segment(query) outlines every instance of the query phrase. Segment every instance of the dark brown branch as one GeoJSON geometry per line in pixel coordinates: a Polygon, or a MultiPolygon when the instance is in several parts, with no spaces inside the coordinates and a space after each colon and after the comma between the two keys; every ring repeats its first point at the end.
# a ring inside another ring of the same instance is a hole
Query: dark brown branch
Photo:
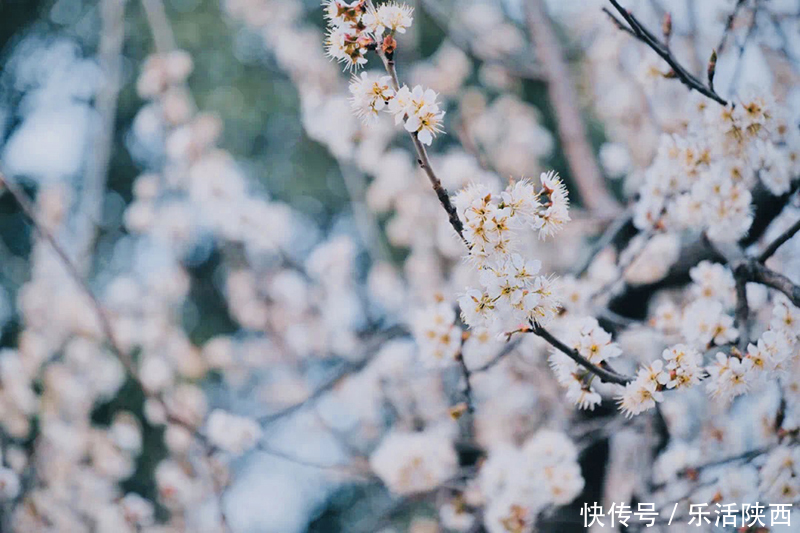
{"type": "Polygon", "coordinates": [[[763,263],[768,259],[786,242],[799,232],[800,232],[800,220],[799,220],[768,245],[765,249],[758,257],[759,262],[763,263]]]}
{"type": "MultiPolygon", "coordinates": [[[[418,164],[423,169],[439,199],[440,203],[448,215],[449,222],[465,244],[467,244],[466,240],[463,234],[463,225],[451,200],[449,194],[434,171],[430,163],[427,151],[415,132],[409,132],[416,151],[418,164]]],[[[378,53],[385,66],[387,72],[390,76],[394,90],[399,92],[400,86],[395,65],[394,59],[381,51],[379,46],[378,53]]]]}
{"type": "Polygon", "coordinates": [[[466,400],[467,410],[469,413],[473,413],[475,409],[472,393],[471,376],[472,373],[465,363],[462,353],[458,353],[457,359],[464,381],[464,387],[463,392],[466,400]]]}
{"type": "MultiPolygon", "coordinates": [[[[722,105],[728,105],[728,102],[712,89],[706,85],[682,66],[674,56],[669,48],[651,32],[641,24],[635,16],[623,7],[615,0],[608,0],[612,5],[628,24],[630,31],[637,39],[645,44],[655,51],[660,57],[666,61],[671,68],[676,78],[689,88],[698,92],[722,105]]],[[[617,21],[618,27],[622,22],[617,21]]]]}
{"type": "Polygon", "coordinates": [[[556,124],[563,151],[583,204],[590,210],[603,213],[617,213],[621,206],[605,187],[604,179],[589,141],[584,123],[581,115],[578,97],[558,39],[544,5],[543,0],[528,0],[526,4],[527,22],[537,57],[547,80],[548,98],[556,118],[556,124]]]}
{"type": "MultiPolygon", "coordinates": [[[[609,303],[609,308],[626,316],[642,317],[638,314],[629,314],[633,310],[646,310],[649,299],[661,289],[683,286],[691,281],[688,271],[702,261],[726,262],[726,260],[718,251],[711,247],[702,235],[681,247],[678,261],[671,266],[666,276],[660,280],[652,283],[634,286],[628,286],[609,303]]],[[[753,191],[754,219],[749,231],[737,244],[742,248],[746,248],[759,240],[800,187],[800,180],[795,180],[788,192],[780,196],[774,196],[762,185],[757,185],[753,191]]]]}
{"type": "Polygon", "coordinates": [[[637,37],[637,36],[630,27],[627,26],[614,15],[609,9],[604,7],[602,10],[610,19],[615,26],[620,30],[626,32],[632,36],[637,37]]]}
{"type": "Polygon", "coordinates": [[[614,371],[605,369],[592,363],[587,359],[575,350],[570,348],[554,336],[547,330],[540,326],[534,325],[531,332],[538,336],[569,357],[578,364],[590,372],[598,376],[602,381],[622,385],[626,385],[634,380],[632,377],[620,374],[614,371]]]}
{"type": "Polygon", "coordinates": [[[747,283],[745,279],[737,276],[736,281],[736,297],[735,320],[739,335],[738,349],[744,353],[750,340],[749,329],[749,308],[747,299],[746,284],[747,283]]]}
{"type": "Polygon", "coordinates": [[[753,261],[752,266],[752,270],[750,274],[750,281],[757,282],[772,288],[781,292],[788,297],[794,306],[800,307],[800,286],[794,284],[790,279],[783,275],[770,269],[759,263],[753,261]]]}

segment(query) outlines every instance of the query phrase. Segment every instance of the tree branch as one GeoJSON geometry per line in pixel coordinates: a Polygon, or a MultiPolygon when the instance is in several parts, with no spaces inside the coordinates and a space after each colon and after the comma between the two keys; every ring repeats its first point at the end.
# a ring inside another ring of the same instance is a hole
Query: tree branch
{"type": "MultiPolygon", "coordinates": [[[[691,90],[694,90],[715,101],[722,105],[728,105],[728,101],[724,99],[709,86],[707,86],[682,66],[674,56],[668,46],[661,41],[638,21],[634,15],[622,6],[615,0],[609,0],[612,5],[628,24],[632,35],[655,51],[658,55],[668,63],[676,77],[691,90]]],[[[613,17],[617,26],[622,28],[622,23],[613,17]]]]}
{"type": "Polygon", "coordinates": [[[457,361],[459,364],[460,369],[465,382],[463,391],[466,400],[467,410],[469,413],[473,413],[475,409],[474,401],[472,395],[471,375],[472,373],[465,363],[462,352],[457,355],[457,361]]]}
{"type": "Polygon", "coordinates": [[[790,279],[783,275],[770,269],[759,263],[753,261],[749,281],[757,282],[777,290],[781,292],[787,296],[794,306],[800,307],[800,286],[794,284],[790,279]]]}
{"type": "Polygon", "coordinates": [[[798,220],[782,234],[768,245],[758,257],[759,262],[763,263],[773,255],[783,244],[789,240],[800,231],[800,220],[798,220]]]}
{"type": "Polygon", "coordinates": [[[563,150],[582,201],[590,210],[605,213],[617,213],[620,209],[619,202],[609,193],[604,184],[604,179],[591,146],[588,140],[586,129],[581,116],[577,93],[574,86],[557,37],[552,27],[552,23],[545,9],[543,0],[528,0],[526,4],[527,22],[538,59],[547,80],[549,100],[555,113],[556,123],[563,150]]]}
{"type": "Polygon", "coordinates": [[[107,314],[100,302],[84,279],[64,248],[40,220],[34,206],[25,192],[14,183],[9,180],[0,171],[0,186],[4,186],[17,202],[25,214],[31,221],[35,229],[48,243],[59,258],[68,274],[87,297],[95,313],[102,331],[114,353],[129,373],[135,378],[136,374],[132,359],[122,349],[117,341],[107,314]]]}
{"type": "Polygon", "coordinates": [[[743,277],[736,276],[736,297],[735,320],[736,326],[739,332],[739,338],[738,347],[741,352],[745,351],[750,341],[749,314],[749,309],[746,290],[746,281],[743,277]]]}
{"type": "MultiPolygon", "coordinates": [[[[419,139],[417,133],[413,132],[409,132],[417,154],[417,161],[419,165],[424,171],[430,182],[443,208],[447,212],[450,224],[460,237],[464,243],[468,245],[463,233],[463,225],[451,200],[449,194],[442,184],[431,166],[427,152],[424,146],[419,139]]],[[[394,90],[399,92],[400,86],[393,57],[389,56],[381,50],[379,45],[377,52],[383,63],[387,72],[390,76],[394,90]]]]}
{"type": "Polygon", "coordinates": [[[142,0],[142,2],[147,20],[152,32],[157,53],[162,54],[173,51],[176,47],[175,38],[164,7],[162,0],[142,0]]]}
{"type": "Polygon", "coordinates": [[[578,364],[597,376],[603,381],[622,385],[626,385],[635,379],[632,377],[620,374],[612,370],[605,369],[592,363],[579,353],[566,345],[541,326],[534,325],[531,332],[538,336],[569,357],[578,364]]]}
{"type": "Polygon", "coordinates": [[[633,213],[632,209],[628,209],[620,216],[615,219],[606,229],[600,238],[590,250],[587,256],[577,269],[574,274],[576,278],[583,276],[588,270],[595,258],[607,247],[616,241],[619,236],[633,227],[633,213]]]}

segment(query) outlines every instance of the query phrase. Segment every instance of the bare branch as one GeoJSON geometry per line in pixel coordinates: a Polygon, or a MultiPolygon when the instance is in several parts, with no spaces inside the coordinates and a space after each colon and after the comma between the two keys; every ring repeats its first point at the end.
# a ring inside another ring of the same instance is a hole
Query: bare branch
{"type": "Polygon", "coordinates": [[[481,49],[473,46],[473,40],[467,31],[461,31],[454,25],[450,23],[452,15],[443,8],[441,0],[421,0],[422,8],[434,21],[441,30],[446,33],[447,39],[455,46],[475,61],[502,67],[508,74],[516,78],[540,82],[546,81],[540,69],[535,65],[528,62],[514,61],[515,58],[503,56],[498,58],[488,57],[482,53],[481,49]]]}
{"type": "Polygon", "coordinates": [[[773,255],[783,244],[789,240],[800,231],[800,220],[798,220],[782,234],[768,245],[758,257],[759,262],[763,263],[773,255]]]}
{"type": "Polygon", "coordinates": [[[716,48],[717,53],[721,55],[724,50],[733,27],[734,22],[740,10],[747,0],[737,0],[737,3],[727,19],[720,42],[716,48]]]}
{"type": "MultiPolygon", "coordinates": [[[[645,44],[655,51],[658,55],[668,63],[677,79],[692,90],[696,91],[717,102],[722,105],[728,105],[728,102],[724,99],[711,88],[707,86],[682,66],[674,56],[668,47],[646,28],[642,25],[634,15],[623,7],[615,0],[609,0],[612,5],[628,24],[630,31],[637,39],[645,44]]],[[[621,23],[615,19],[619,27],[621,23]]]]}
{"type": "Polygon", "coordinates": [[[407,333],[405,329],[399,327],[395,327],[383,331],[368,343],[364,350],[361,358],[356,362],[347,362],[340,366],[340,370],[321,384],[305,399],[275,412],[256,418],[260,423],[267,424],[289,416],[320,399],[324,394],[334,389],[349,376],[363,369],[371,360],[371,355],[384,343],[396,337],[407,333]]]}
{"type": "Polygon", "coordinates": [[[526,4],[528,25],[538,59],[548,83],[548,96],[556,117],[556,122],[564,153],[582,201],[591,211],[610,213],[617,213],[620,209],[619,203],[608,191],[592,148],[588,140],[585,126],[581,116],[577,93],[574,86],[557,37],[552,27],[552,23],[544,7],[543,0],[529,0],[526,4]]]}
{"type": "Polygon", "coordinates": [[[637,38],[637,36],[630,27],[627,26],[614,15],[609,9],[604,7],[602,10],[611,20],[614,25],[620,30],[625,32],[637,38]]]}
{"type": "Polygon", "coordinates": [[[466,400],[467,410],[469,413],[473,413],[475,409],[474,401],[472,395],[472,387],[470,378],[472,373],[465,363],[462,352],[457,355],[457,361],[459,364],[460,369],[465,382],[464,387],[464,395],[466,400]]]}
{"type": "Polygon", "coordinates": [[[785,294],[795,307],[800,307],[800,286],[796,285],[787,277],[768,268],[757,262],[752,262],[752,271],[750,274],[750,281],[757,282],[777,290],[785,294]]]}
{"type": "Polygon", "coordinates": [[[473,370],[472,373],[484,372],[490,369],[496,365],[509,354],[518,347],[521,341],[517,338],[506,343],[505,345],[493,358],[483,365],[473,370]]]}

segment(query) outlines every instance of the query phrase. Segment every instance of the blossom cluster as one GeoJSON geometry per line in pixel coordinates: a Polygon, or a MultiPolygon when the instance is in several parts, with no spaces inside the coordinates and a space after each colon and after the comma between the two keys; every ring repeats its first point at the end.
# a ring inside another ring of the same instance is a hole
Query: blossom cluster
{"type": "Polygon", "coordinates": [[[478,484],[487,505],[484,521],[489,533],[500,533],[515,532],[528,533],[533,530],[538,513],[549,505],[566,505],[573,501],[583,489],[585,483],[577,460],[578,452],[573,442],[564,434],[557,431],[542,429],[532,435],[519,447],[503,447],[492,451],[479,473],[478,484]]]}
{"type": "Polygon", "coordinates": [[[663,390],[667,389],[681,389],[691,387],[698,384],[704,375],[702,354],[688,345],[678,344],[663,350],[662,359],[656,360],[646,367],[640,368],[634,381],[627,385],[619,398],[620,409],[628,416],[635,415],[655,407],[656,403],[664,400],[663,390]]]}
{"type": "Polygon", "coordinates": [[[773,306],[772,319],[767,330],[763,332],[756,342],[748,344],[746,354],[737,353],[728,355],[719,351],[715,357],[715,362],[707,368],[709,375],[707,388],[712,397],[728,400],[745,393],[758,384],[762,385],[771,377],[786,378],[791,371],[792,365],[797,359],[798,349],[800,342],[797,325],[800,321],[800,310],[787,301],[785,297],[780,297],[773,306]]]}
{"type": "Polygon", "coordinates": [[[495,195],[484,185],[473,185],[459,192],[455,198],[456,209],[464,225],[464,236],[469,247],[469,259],[480,271],[480,289],[470,288],[459,299],[463,320],[471,327],[482,327],[498,333],[507,332],[530,323],[547,324],[555,315],[559,307],[559,301],[551,278],[538,275],[542,262],[527,258],[516,251],[524,251],[524,239],[528,231],[537,231],[541,238],[555,234],[569,219],[566,189],[558,176],[551,172],[541,174],[541,189],[526,179],[511,184],[499,195],[495,195]]]}
{"type": "Polygon", "coordinates": [[[372,469],[391,491],[397,494],[410,494],[426,492],[437,487],[455,474],[458,466],[458,459],[451,441],[445,436],[432,431],[413,433],[396,431],[385,436],[378,447],[370,456],[369,461],[372,469]]]}
{"type": "Polygon", "coordinates": [[[635,220],[637,227],[644,229],[682,230],[689,228],[703,228],[712,239],[722,242],[732,242],[746,234],[752,222],[752,189],[758,178],[772,194],[779,195],[789,190],[791,179],[800,172],[795,153],[798,138],[796,127],[790,132],[777,127],[776,117],[782,113],[767,95],[754,93],[725,106],[698,99],[696,112],[690,119],[684,132],[661,136],[655,160],[646,171],[636,207],[635,220]]]}
{"type": "Polygon", "coordinates": [[[366,52],[376,47],[376,38],[381,38],[386,31],[390,37],[395,33],[405,33],[406,29],[411,26],[413,9],[406,5],[393,2],[384,3],[375,8],[365,0],[356,0],[349,2],[342,0],[327,0],[325,4],[325,15],[328,20],[329,30],[326,39],[327,54],[332,58],[343,63],[347,69],[356,69],[367,63],[366,52]]]}
{"type": "Polygon", "coordinates": [[[393,115],[397,125],[403,123],[405,130],[416,135],[421,143],[430,145],[434,137],[443,131],[442,125],[445,112],[441,110],[437,100],[438,94],[431,89],[425,89],[418,85],[411,89],[404,85],[395,92],[391,87],[391,77],[372,75],[363,71],[359,77],[354,76],[350,84],[351,104],[356,114],[363,119],[368,121],[376,118],[382,109],[393,115]]]}
{"type": "Polygon", "coordinates": [[[758,488],[759,492],[772,501],[779,503],[795,503],[800,497],[800,448],[783,445],[777,447],[769,453],[764,464],[759,471],[759,483],[758,488]]]}
{"type": "MultiPolygon", "coordinates": [[[[618,344],[612,341],[610,334],[602,328],[594,318],[587,317],[573,320],[564,324],[565,336],[561,338],[565,344],[585,358],[590,363],[597,366],[621,355],[622,351],[618,344]]],[[[580,408],[591,410],[602,401],[601,395],[592,387],[592,382],[595,376],[590,374],[588,370],[558,349],[552,347],[549,359],[550,364],[558,381],[567,391],[567,399],[580,408]]]]}

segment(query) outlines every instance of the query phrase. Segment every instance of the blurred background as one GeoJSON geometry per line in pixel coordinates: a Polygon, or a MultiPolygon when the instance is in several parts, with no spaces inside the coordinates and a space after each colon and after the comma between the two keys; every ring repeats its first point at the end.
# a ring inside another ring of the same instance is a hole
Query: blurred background
{"type": "MultiPolygon", "coordinates": [[[[232,16],[219,0],[119,1],[124,8],[124,28],[115,28],[104,16],[100,2],[92,0],[0,0],[0,169],[35,200],[45,188],[70,203],[85,196],[99,206],[96,239],[89,245],[91,262],[84,270],[94,288],[103,289],[121,271],[153,268],[138,258],[124,215],[134,199],[135,180],[145,172],[162,168],[165,160],[165,132],[146,111],[148,102],[136,89],[147,58],[157,50],[158,22],[148,18],[147,7],[163,10],[175,48],[188,52],[194,64],[186,84],[196,108],[221,119],[223,132],[217,146],[229,152],[255,192],[290,205],[303,220],[294,249],[300,258],[326,234],[346,234],[359,241],[357,271],[363,281],[370,263],[343,174],[353,169],[341,166],[326,146],[309,137],[303,125],[298,88],[255,28],[232,16]],[[109,64],[119,72],[118,93],[109,95],[109,64]],[[86,192],[102,172],[104,187],[94,195],[86,192]],[[115,58],[114,39],[121,39],[120,55],[115,58]]],[[[364,531],[374,531],[398,520],[405,528],[421,509],[412,504],[395,510],[393,501],[380,486],[331,482],[324,470],[273,455],[257,455],[248,459],[239,485],[231,486],[231,521],[235,531],[349,531],[356,524],[364,531]]],[[[214,240],[200,237],[179,259],[190,276],[190,289],[179,310],[180,324],[192,344],[200,346],[217,336],[237,333],[239,325],[226,308],[223,259],[214,240]]],[[[16,305],[21,288],[32,279],[34,228],[11,194],[0,196],[0,346],[19,346],[25,321],[16,305]]],[[[448,11],[459,8],[432,3],[429,11],[416,2],[414,26],[400,57],[407,63],[429,60],[445,43],[448,11]]],[[[161,430],[144,424],[142,453],[137,457],[135,471],[121,483],[122,489],[156,499],[155,467],[168,454],[161,430]]],[[[514,95],[536,106],[526,110],[547,129],[552,129],[554,118],[544,103],[545,84],[532,73],[532,57],[517,57],[523,77],[512,82],[514,95]]],[[[106,427],[119,412],[131,412],[144,420],[144,395],[130,379],[113,397],[94,406],[91,423],[106,427]]],[[[490,97],[504,93],[506,82],[501,72],[480,72],[481,58],[471,54],[467,31],[458,37],[464,52],[451,55],[461,82],[481,85],[481,76],[499,77],[490,97]]],[[[318,0],[265,3],[277,19],[289,14],[322,32],[326,24],[318,0]]],[[[341,445],[302,429],[285,429],[291,450],[300,436],[315,461],[336,462],[341,445]]],[[[522,169],[556,168],[568,177],[567,168],[552,136],[541,130],[541,161],[521,162],[522,169]]],[[[253,413],[252,403],[237,401],[222,393],[212,373],[203,386],[222,403],[253,413]]],[[[408,246],[390,244],[382,233],[382,244],[398,266],[408,254],[408,246]]],[[[460,142],[455,131],[437,140],[437,152],[443,153],[460,142]]],[[[80,202],[74,202],[66,218],[70,229],[79,227],[80,202]]],[[[485,11],[492,17],[503,17],[507,9],[520,14],[514,2],[485,11]]],[[[69,250],[79,249],[70,230],[59,235],[69,250]]],[[[19,442],[32,451],[37,435],[35,428],[19,442]]],[[[506,33],[511,48],[520,46],[518,33],[506,33]]],[[[436,514],[436,508],[420,501],[423,516],[436,514]]],[[[600,128],[592,121],[593,141],[600,143],[600,128]]],[[[163,521],[166,511],[161,507],[156,514],[163,521]]],[[[320,39],[314,55],[324,50],[320,39]]],[[[349,74],[339,73],[342,83],[349,74]]]]}
{"type": "MultiPolygon", "coordinates": [[[[343,368],[358,367],[366,335],[404,325],[419,293],[452,295],[463,288],[460,242],[454,241],[425,180],[406,204],[396,201],[394,188],[415,191],[403,174],[415,175],[413,160],[404,155],[383,174],[369,153],[412,149],[407,138],[377,127],[376,148],[348,111],[346,82],[349,75],[322,57],[325,20],[318,0],[127,0],[0,0],[0,170],[32,199],[91,286],[114,311],[123,343],[143,361],[148,351],[180,351],[177,374],[206,394],[202,403],[256,418],[301,401],[343,368]],[[276,212],[248,214],[251,237],[219,220],[194,223],[201,217],[234,218],[238,207],[200,201],[158,218],[149,208],[154,173],[170,183],[176,161],[213,146],[216,141],[213,164],[203,169],[204,195],[218,197],[226,187],[236,188],[239,200],[266,199],[276,212]],[[118,325],[116,318],[138,303],[137,313],[161,316],[180,334],[152,340],[147,320],[118,325]],[[332,286],[312,290],[316,268],[339,284],[340,266],[354,287],[347,299],[332,286]],[[296,267],[295,277],[264,276],[272,285],[235,274],[251,268],[256,275],[279,265],[296,267]],[[180,76],[170,91],[153,90],[161,70],[185,69],[185,86],[180,76]],[[314,301],[314,320],[293,322],[292,300],[314,301]],[[275,300],[289,310],[285,322],[263,318],[275,300]],[[166,57],[175,50],[186,51],[165,68],[152,59],[154,52],[166,57]],[[163,294],[167,311],[141,303],[163,294]],[[194,129],[188,142],[173,134],[188,123],[194,129]],[[139,279],[147,289],[130,290],[119,279],[139,279]],[[318,355],[320,338],[331,342],[333,354],[318,355]],[[227,356],[233,344],[239,366],[218,362],[227,356]],[[410,233],[416,222],[426,230],[420,238],[410,233]],[[202,352],[202,372],[191,365],[202,352]],[[303,30],[281,33],[283,23],[303,30]],[[268,303],[250,301],[255,291],[268,303]]],[[[438,1],[414,1],[414,24],[397,53],[402,76],[438,90],[447,110],[446,131],[431,149],[446,186],[455,191],[475,179],[495,183],[553,168],[569,186],[574,221],[556,249],[540,248],[547,272],[571,268],[583,254],[582,239],[596,237],[617,211],[604,212],[577,184],[566,158],[546,79],[529,38],[522,2],[438,1]]],[[[234,462],[224,501],[203,508],[183,525],[185,531],[221,531],[214,519],[224,506],[230,532],[441,532],[435,500],[396,499],[373,477],[358,483],[327,466],[365,455],[402,409],[365,385],[378,414],[375,427],[357,429],[355,452],[347,442],[348,420],[360,416],[361,388],[319,403],[329,427],[323,432],[316,413],[287,417],[287,423],[263,428],[270,443],[234,462]]],[[[685,88],[670,81],[654,90],[646,51],[618,53],[624,36],[600,14],[601,2],[555,0],[544,3],[555,20],[553,37],[576,81],[579,108],[592,154],[599,154],[604,192],[616,209],[637,189],[661,132],[678,130],[687,118],[671,104],[686,98],[685,88]],[[629,74],[622,85],[603,85],[604,61],[629,74]],[[660,104],[648,107],[638,85],[644,85],[660,104]]],[[[91,308],[73,297],[74,310],[56,292],[63,282],[33,284],[59,268],[36,247],[36,231],[12,194],[0,195],[0,346],[62,357],[60,347],[36,345],[62,324],[50,313],[80,314],[91,308]]],[[[121,413],[132,414],[142,441],[131,467],[116,476],[122,491],[157,502],[164,488],[156,469],[181,440],[150,420],[146,387],[127,375],[109,394],[92,396],[86,407],[92,427],[113,428],[121,413]]],[[[639,15],[657,28],[666,10],[674,10],[675,46],[690,56],[696,73],[705,71],[708,52],[722,35],[733,1],[643,1],[636,3],[639,15]]],[[[795,75],[763,76],[765,60],[745,24],[734,27],[738,55],[721,57],[717,87],[724,94],[741,78],[790,87],[795,75]]],[[[548,531],[582,531],[577,509],[600,494],[609,442],[598,437],[583,448],[581,464],[587,490],[546,526],[548,531]]],[[[509,401],[521,428],[539,427],[528,419],[567,420],[567,411],[521,393],[509,401]]],[[[41,435],[61,444],[72,441],[31,414],[30,424],[5,437],[13,447],[32,454],[41,435]]],[[[421,416],[444,418],[457,393],[458,376],[446,375],[421,416]]],[[[784,30],[783,48],[793,54],[798,40],[796,3],[785,2],[787,15],[775,24],[784,30]]],[[[51,382],[39,375],[30,378],[33,394],[46,400],[51,382]]],[[[474,467],[480,449],[459,448],[459,464],[474,467]]],[[[645,304],[633,298],[618,313],[644,317],[645,304]]],[[[154,522],[166,522],[170,506],[157,503],[154,522]]],[[[614,412],[612,404],[587,416],[595,419],[614,412]]],[[[87,531],[68,522],[51,530],[87,531]]],[[[55,412],[71,396],[57,392],[55,412]]],[[[786,90],[787,100],[797,107],[798,91],[786,90]]]]}

